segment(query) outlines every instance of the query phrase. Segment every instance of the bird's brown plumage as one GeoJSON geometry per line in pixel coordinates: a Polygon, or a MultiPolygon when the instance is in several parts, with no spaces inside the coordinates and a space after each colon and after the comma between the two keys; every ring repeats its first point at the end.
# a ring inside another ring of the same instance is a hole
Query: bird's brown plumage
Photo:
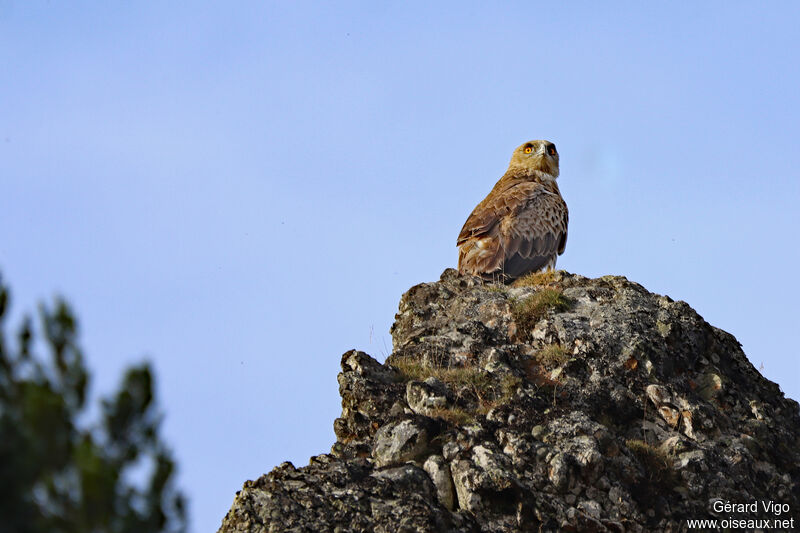
{"type": "Polygon", "coordinates": [[[558,175],[558,154],[552,142],[541,140],[526,142],[514,151],[507,171],[483,201],[479,203],[468,218],[458,237],[459,256],[458,269],[462,273],[500,281],[511,281],[530,272],[555,268],[557,256],[564,252],[567,236],[568,210],[556,183],[558,175]]]}

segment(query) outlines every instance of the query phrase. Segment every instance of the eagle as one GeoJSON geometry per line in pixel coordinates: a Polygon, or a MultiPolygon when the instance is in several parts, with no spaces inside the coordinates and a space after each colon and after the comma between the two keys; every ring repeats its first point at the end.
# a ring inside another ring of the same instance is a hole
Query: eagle
{"type": "Polygon", "coordinates": [[[478,204],[467,219],[457,239],[459,251],[458,268],[460,273],[506,283],[532,272],[554,269],[558,255],[564,252],[567,238],[568,210],[556,182],[559,172],[559,156],[554,143],[544,140],[533,140],[523,144],[514,150],[507,170],[483,201],[478,204]]]}

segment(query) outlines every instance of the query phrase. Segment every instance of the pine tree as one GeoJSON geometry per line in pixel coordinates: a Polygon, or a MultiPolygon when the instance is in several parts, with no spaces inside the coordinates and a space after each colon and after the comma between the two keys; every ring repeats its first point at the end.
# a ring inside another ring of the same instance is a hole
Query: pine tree
{"type": "Polygon", "coordinates": [[[186,530],[186,504],[184,495],[174,487],[175,462],[159,433],[161,418],[154,394],[154,374],[148,362],[128,368],[117,391],[110,398],[102,399],[97,420],[87,420],[87,390],[91,378],[77,340],[77,322],[67,303],[58,298],[51,307],[40,305],[37,331],[30,317],[25,317],[13,340],[7,341],[5,324],[10,292],[0,279],[0,533],[107,533],[182,532],[186,530]],[[46,355],[37,354],[40,348],[46,355]]]}

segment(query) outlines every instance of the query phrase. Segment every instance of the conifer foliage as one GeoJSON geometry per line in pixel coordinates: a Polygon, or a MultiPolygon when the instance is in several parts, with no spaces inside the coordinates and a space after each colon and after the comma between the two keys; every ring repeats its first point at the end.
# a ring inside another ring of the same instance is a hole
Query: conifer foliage
{"type": "Polygon", "coordinates": [[[184,495],[174,487],[175,463],[159,432],[161,418],[154,394],[154,374],[148,362],[128,368],[117,391],[101,401],[100,410],[88,409],[87,392],[91,377],[77,339],[77,321],[67,303],[57,298],[52,306],[40,305],[37,322],[26,316],[13,336],[7,334],[8,289],[0,277],[0,518],[0,533],[79,532],[125,533],[142,532],[182,532],[186,530],[186,505],[184,495]],[[89,413],[97,413],[94,420],[89,419],[89,413]]]}

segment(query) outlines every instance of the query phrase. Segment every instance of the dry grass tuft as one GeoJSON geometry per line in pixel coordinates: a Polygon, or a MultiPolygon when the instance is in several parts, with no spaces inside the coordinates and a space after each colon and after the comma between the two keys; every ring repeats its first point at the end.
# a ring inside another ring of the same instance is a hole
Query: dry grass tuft
{"type": "Polygon", "coordinates": [[[512,307],[512,313],[515,322],[520,330],[525,332],[530,331],[537,322],[546,315],[549,310],[562,311],[568,310],[572,303],[560,290],[552,288],[544,288],[526,299],[515,303],[512,307]]]}
{"type": "Polygon", "coordinates": [[[402,375],[405,380],[424,380],[430,377],[434,377],[445,384],[453,386],[469,386],[482,391],[490,385],[490,377],[485,371],[474,365],[444,367],[430,366],[418,359],[410,357],[395,357],[390,364],[402,375]]]}
{"type": "Polygon", "coordinates": [[[539,364],[547,370],[552,370],[566,363],[568,359],[567,351],[564,347],[558,344],[550,344],[543,348],[534,355],[534,359],[539,362],[539,364]]]}
{"type": "Polygon", "coordinates": [[[520,377],[513,375],[505,375],[500,381],[499,385],[493,385],[484,391],[484,395],[480,400],[478,410],[479,414],[486,414],[492,409],[509,403],[514,397],[523,381],[520,377]]]}
{"type": "Polygon", "coordinates": [[[636,439],[630,439],[626,441],[626,445],[641,462],[645,467],[649,475],[650,481],[659,484],[668,485],[674,480],[673,457],[667,452],[642,440],[636,439]]]}
{"type": "Polygon", "coordinates": [[[473,423],[475,420],[475,415],[459,407],[447,407],[443,408],[433,409],[428,412],[428,415],[434,418],[439,418],[451,425],[455,426],[459,426],[473,423]]]}
{"type": "Polygon", "coordinates": [[[490,284],[485,287],[487,291],[498,293],[503,295],[507,295],[509,291],[508,287],[504,285],[498,284],[490,284]]]}
{"type": "Polygon", "coordinates": [[[554,282],[556,277],[556,270],[548,270],[546,271],[534,272],[520,278],[513,283],[513,287],[527,287],[548,285],[554,282]]]}
{"type": "Polygon", "coordinates": [[[523,382],[520,377],[513,375],[507,375],[502,378],[500,385],[501,396],[497,400],[498,404],[506,403],[512,399],[523,382]]]}
{"type": "Polygon", "coordinates": [[[457,367],[441,367],[429,366],[417,359],[409,357],[395,357],[390,363],[405,380],[423,380],[429,377],[435,377],[446,385],[456,397],[474,406],[470,410],[459,407],[449,407],[431,411],[430,416],[439,417],[452,424],[458,425],[474,421],[475,414],[485,414],[493,408],[511,402],[523,380],[519,376],[509,375],[494,380],[491,374],[476,365],[468,365],[457,367]]]}
{"type": "MultiPolygon", "coordinates": [[[[557,378],[553,378],[550,372],[534,358],[524,362],[524,369],[527,379],[536,386],[539,391],[544,394],[552,394],[553,401],[553,405],[556,405],[557,394],[560,386],[564,383],[557,378]]],[[[561,396],[565,397],[565,391],[562,390],[561,396]]]]}

